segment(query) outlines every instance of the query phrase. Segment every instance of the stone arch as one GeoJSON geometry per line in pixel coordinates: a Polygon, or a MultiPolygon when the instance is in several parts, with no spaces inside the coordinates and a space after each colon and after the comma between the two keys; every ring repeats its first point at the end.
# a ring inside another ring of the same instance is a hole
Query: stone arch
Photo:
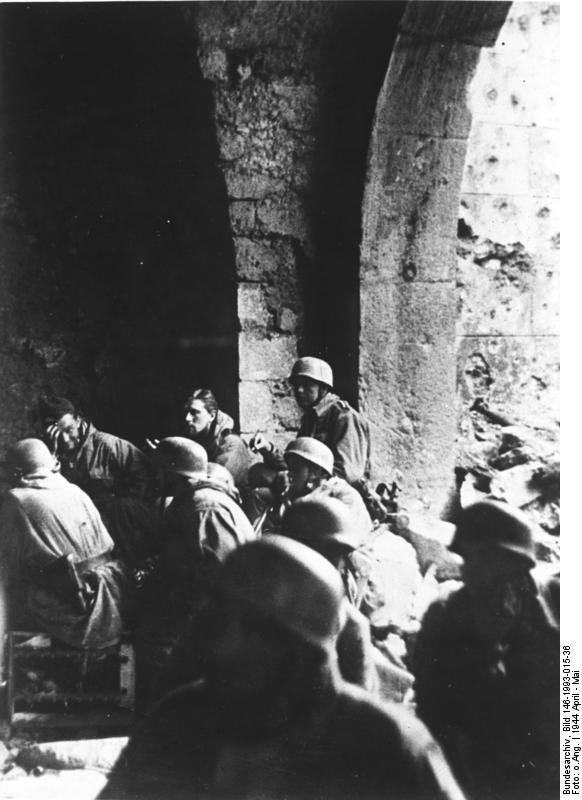
{"type": "Polygon", "coordinates": [[[360,294],[361,316],[359,370],[359,404],[372,422],[375,451],[374,469],[390,464],[405,471],[405,494],[408,500],[416,499],[435,510],[441,509],[452,478],[456,427],[455,400],[455,244],[460,190],[471,119],[466,100],[468,86],[475,72],[481,48],[493,45],[511,4],[504,2],[409,2],[405,10],[377,105],[368,158],[368,169],[363,205],[360,294]]]}

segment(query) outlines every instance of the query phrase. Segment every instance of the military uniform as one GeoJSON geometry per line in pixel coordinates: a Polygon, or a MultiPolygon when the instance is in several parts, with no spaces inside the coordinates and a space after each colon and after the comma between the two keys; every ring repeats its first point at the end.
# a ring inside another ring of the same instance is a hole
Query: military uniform
{"type": "Polygon", "coordinates": [[[204,682],[177,690],[158,705],[135,732],[113,771],[106,787],[99,796],[103,800],[157,800],[162,796],[177,800],[194,797],[253,799],[259,798],[305,800],[317,798],[345,798],[409,800],[462,800],[463,796],[439,748],[423,724],[401,707],[376,704],[367,693],[344,683],[322,687],[308,710],[292,708],[283,721],[271,726],[254,726],[248,715],[236,714],[214,699],[204,682]]]}
{"type": "Polygon", "coordinates": [[[245,489],[248,483],[247,475],[250,466],[256,460],[241,437],[233,433],[234,421],[228,414],[218,410],[207,437],[197,439],[205,448],[210,462],[218,463],[230,472],[238,489],[245,489]]]}
{"type": "Polygon", "coordinates": [[[62,474],[71,482],[83,489],[91,498],[97,507],[115,543],[126,560],[133,565],[152,550],[155,533],[151,512],[146,502],[150,484],[150,472],[147,458],[139,449],[129,442],[113,435],[98,430],[90,423],[84,423],[83,437],[78,450],[73,454],[59,454],[62,474]]]}
{"type": "Polygon", "coordinates": [[[479,635],[475,621],[473,603],[467,588],[461,588],[444,600],[435,602],[427,611],[415,646],[414,667],[418,713],[438,739],[470,797],[509,800],[543,800],[558,794],[559,635],[557,614],[550,601],[556,597],[556,578],[552,583],[553,594],[546,594],[545,588],[530,579],[524,612],[515,628],[502,642],[491,642],[479,635]]]}
{"type": "Polygon", "coordinates": [[[23,611],[29,612],[29,623],[75,647],[108,647],[119,640],[133,603],[133,593],[127,572],[120,561],[112,558],[113,543],[94,505],[85,493],[57,473],[25,480],[27,485],[9,490],[0,512],[0,566],[3,583],[7,583],[11,610],[11,624],[23,626],[23,611]],[[65,556],[71,556],[80,576],[89,577],[92,596],[87,602],[85,609],[79,607],[78,588],[66,568],[65,556]]]}
{"type": "MultiPolygon", "coordinates": [[[[333,474],[345,480],[351,484],[370,477],[371,461],[370,431],[368,422],[344,400],[329,391],[318,404],[304,412],[298,435],[312,437],[326,444],[334,454],[333,474]]],[[[286,465],[282,453],[275,448],[272,452],[263,452],[265,466],[275,470],[286,470],[286,465]]]]}
{"type": "Polygon", "coordinates": [[[157,681],[168,663],[181,636],[188,629],[208,600],[208,592],[222,563],[230,552],[240,545],[255,538],[253,529],[241,508],[228,494],[209,481],[185,486],[176,494],[164,514],[162,526],[162,552],[160,561],[144,587],[141,605],[141,617],[136,636],[136,649],[144,694],[156,691],[157,681]]]}

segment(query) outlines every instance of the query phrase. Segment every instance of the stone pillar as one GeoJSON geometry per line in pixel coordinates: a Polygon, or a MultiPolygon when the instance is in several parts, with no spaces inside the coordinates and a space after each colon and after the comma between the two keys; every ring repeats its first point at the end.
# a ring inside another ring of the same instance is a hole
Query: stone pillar
{"type": "Polygon", "coordinates": [[[367,182],[364,199],[361,262],[360,406],[371,421],[374,443],[373,467],[376,477],[386,476],[389,469],[398,466],[405,475],[405,500],[414,507],[416,501],[433,513],[440,512],[453,476],[456,424],[455,401],[456,364],[455,337],[456,306],[455,289],[455,250],[460,186],[471,120],[466,101],[467,88],[475,70],[481,47],[493,45],[508,10],[509,3],[471,2],[464,3],[416,2],[408,4],[377,105],[369,153],[367,182]]]}

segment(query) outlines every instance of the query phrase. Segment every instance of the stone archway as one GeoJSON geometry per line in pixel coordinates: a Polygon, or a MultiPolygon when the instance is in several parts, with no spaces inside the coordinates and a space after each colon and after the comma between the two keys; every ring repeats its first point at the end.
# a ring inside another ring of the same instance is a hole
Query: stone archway
{"type": "Polygon", "coordinates": [[[474,74],[482,47],[493,46],[511,4],[503,2],[412,2],[407,5],[377,106],[369,153],[363,212],[361,257],[360,406],[372,422],[375,449],[374,466],[378,477],[388,464],[404,470],[406,501],[416,500],[436,511],[441,509],[452,479],[456,422],[455,405],[455,245],[460,187],[471,120],[466,100],[468,86],[474,74]]]}

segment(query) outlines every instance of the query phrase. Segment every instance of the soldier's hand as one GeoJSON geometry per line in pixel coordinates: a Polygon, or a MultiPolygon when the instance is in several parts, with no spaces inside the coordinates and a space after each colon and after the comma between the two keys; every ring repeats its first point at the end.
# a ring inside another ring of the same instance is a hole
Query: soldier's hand
{"type": "Polygon", "coordinates": [[[45,434],[47,445],[52,454],[56,455],[58,448],[60,433],[57,424],[53,424],[48,427],[45,434]]]}
{"type": "Polygon", "coordinates": [[[249,443],[249,447],[253,452],[258,453],[265,450],[270,451],[274,448],[272,444],[262,433],[258,432],[251,438],[249,443]]]}
{"type": "Polygon", "coordinates": [[[146,437],[145,444],[145,449],[146,453],[154,452],[157,448],[161,440],[154,438],[150,439],[146,437]]]}

